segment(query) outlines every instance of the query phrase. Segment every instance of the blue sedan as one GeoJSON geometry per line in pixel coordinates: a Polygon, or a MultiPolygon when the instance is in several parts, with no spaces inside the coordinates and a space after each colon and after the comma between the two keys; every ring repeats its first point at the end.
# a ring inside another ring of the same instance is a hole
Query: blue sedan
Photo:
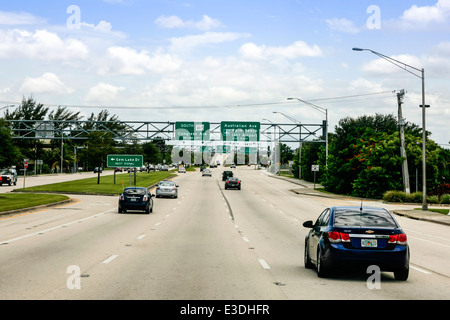
{"type": "Polygon", "coordinates": [[[315,222],[311,221],[306,221],[303,226],[311,229],[305,239],[304,259],[306,268],[317,267],[318,277],[326,277],[332,271],[340,267],[368,266],[375,265],[379,267],[381,271],[388,271],[393,272],[396,280],[407,280],[409,272],[409,262],[410,254],[406,235],[392,215],[386,210],[381,208],[351,207],[331,207],[324,210],[315,222]]]}
{"type": "Polygon", "coordinates": [[[125,188],[123,192],[120,196],[118,204],[118,213],[125,213],[129,210],[134,210],[143,211],[148,214],[153,211],[153,199],[154,195],[150,193],[149,189],[142,187],[128,187],[130,188],[125,188]]]}

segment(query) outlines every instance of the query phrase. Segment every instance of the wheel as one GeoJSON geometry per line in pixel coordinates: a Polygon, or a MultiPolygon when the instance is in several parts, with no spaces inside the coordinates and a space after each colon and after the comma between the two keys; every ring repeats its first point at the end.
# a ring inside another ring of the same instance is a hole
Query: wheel
{"type": "Polygon", "coordinates": [[[123,212],[121,208],[119,206],[118,211],[118,213],[122,213],[123,212]]]}
{"type": "Polygon", "coordinates": [[[314,267],[314,266],[310,258],[308,248],[309,247],[308,243],[305,243],[304,258],[304,264],[305,268],[310,269],[314,267]]]}
{"type": "Polygon", "coordinates": [[[396,280],[402,281],[406,281],[408,279],[409,273],[409,267],[406,267],[399,270],[395,271],[394,272],[394,276],[396,280]]]}
{"type": "Polygon", "coordinates": [[[319,247],[317,254],[317,273],[320,278],[324,278],[328,276],[328,269],[325,265],[323,259],[322,253],[319,247]]]}

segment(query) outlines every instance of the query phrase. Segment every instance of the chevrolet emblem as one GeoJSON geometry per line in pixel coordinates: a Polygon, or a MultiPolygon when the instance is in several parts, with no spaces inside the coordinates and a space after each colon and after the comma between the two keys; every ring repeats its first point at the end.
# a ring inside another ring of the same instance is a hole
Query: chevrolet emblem
{"type": "Polygon", "coordinates": [[[370,233],[371,234],[375,232],[372,230],[366,230],[366,233],[370,233]]]}

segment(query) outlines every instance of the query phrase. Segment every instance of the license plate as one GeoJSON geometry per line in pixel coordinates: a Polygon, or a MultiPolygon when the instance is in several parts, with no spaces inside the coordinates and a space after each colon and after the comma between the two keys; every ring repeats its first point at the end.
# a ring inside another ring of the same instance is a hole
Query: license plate
{"type": "Polygon", "coordinates": [[[137,202],[138,199],[136,198],[130,198],[130,201],[133,202],[137,202]]]}
{"type": "Polygon", "coordinates": [[[367,247],[372,248],[377,247],[377,239],[361,239],[361,247],[367,247]]]}

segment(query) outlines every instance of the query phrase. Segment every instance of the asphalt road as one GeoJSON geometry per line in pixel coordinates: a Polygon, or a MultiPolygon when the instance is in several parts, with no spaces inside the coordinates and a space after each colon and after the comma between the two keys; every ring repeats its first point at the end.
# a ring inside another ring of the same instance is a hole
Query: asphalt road
{"type": "MultiPolygon", "coordinates": [[[[448,299],[450,292],[450,238],[447,226],[396,216],[399,222],[406,232],[411,250],[411,267],[409,280],[405,282],[394,280],[393,273],[382,273],[379,289],[369,285],[369,273],[343,272],[326,279],[318,278],[315,270],[303,268],[304,238],[308,230],[301,226],[305,220],[315,220],[327,205],[358,204],[350,200],[337,200],[298,194],[290,191],[293,187],[291,183],[270,177],[262,171],[249,167],[233,169],[243,182],[242,190],[224,190],[220,175],[223,169],[219,166],[210,177],[202,177],[198,171],[181,174],[175,179],[180,186],[178,199],[155,199],[155,211],[149,215],[138,213],[117,214],[117,197],[85,196],[73,196],[73,203],[0,218],[0,300],[16,299],[123,300],[127,299],[154,300],[293,300],[309,299],[410,300],[448,299]]],[[[409,209],[404,205],[388,205],[378,202],[367,203],[392,209],[409,209]]],[[[28,179],[28,183],[43,183],[37,177],[28,179]]],[[[77,175],[63,176],[51,180],[73,178],[77,175]]]]}

